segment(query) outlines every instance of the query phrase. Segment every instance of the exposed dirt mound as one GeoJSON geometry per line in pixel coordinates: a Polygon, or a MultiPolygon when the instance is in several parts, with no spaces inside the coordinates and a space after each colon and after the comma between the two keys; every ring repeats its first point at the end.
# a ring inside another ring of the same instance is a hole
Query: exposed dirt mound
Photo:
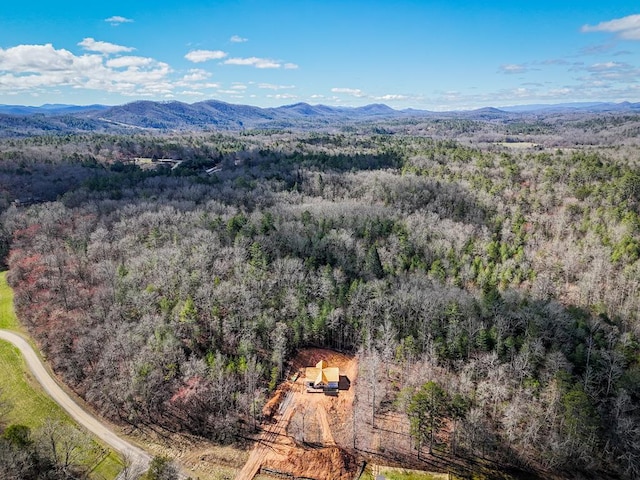
{"type": "Polygon", "coordinates": [[[303,477],[318,480],[352,480],[358,469],[358,465],[355,457],[338,447],[334,446],[325,448],[304,450],[300,449],[291,450],[286,457],[277,459],[273,458],[268,459],[263,466],[270,469],[291,474],[297,477],[303,477]]]}
{"type": "Polygon", "coordinates": [[[314,348],[301,349],[296,356],[292,359],[291,364],[292,371],[301,370],[309,366],[313,366],[321,360],[325,361],[331,366],[336,366],[342,369],[347,364],[353,360],[353,357],[342,353],[326,349],[314,348]]]}
{"type": "Polygon", "coordinates": [[[286,393],[289,389],[287,384],[285,384],[277,390],[275,394],[264,406],[262,412],[265,417],[271,418],[278,410],[280,404],[284,397],[286,393]]]}

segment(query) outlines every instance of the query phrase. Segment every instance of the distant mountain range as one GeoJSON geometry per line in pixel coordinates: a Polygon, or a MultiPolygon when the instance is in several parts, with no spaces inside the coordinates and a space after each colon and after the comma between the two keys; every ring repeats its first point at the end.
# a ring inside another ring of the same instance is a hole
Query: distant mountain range
{"type": "Polygon", "coordinates": [[[640,112],[640,103],[570,103],[549,105],[541,104],[494,108],[490,107],[467,111],[438,112],[411,109],[395,110],[384,104],[373,104],[360,107],[339,107],[301,103],[272,108],[263,108],[246,105],[231,104],[215,100],[210,100],[189,104],[175,101],[169,102],[139,101],[117,106],[94,105],[84,106],[57,104],[49,104],[38,107],[14,105],[0,105],[0,136],[20,136],[38,134],[94,131],[99,132],[118,132],[144,129],[161,131],[218,129],[235,130],[246,128],[310,128],[326,126],[337,126],[355,122],[398,119],[452,117],[487,121],[516,119],[524,115],[617,112],[640,112]]]}
{"type": "Polygon", "coordinates": [[[500,110],[507,112],[564,112],[579,111],[596,113],[599,112],[613,112],[640,111],[640,103],[620,102],[622,103],[600,102],[576,102],[574,103],[548,104],[535,104],[515,106],[500,107],[500,110]]]}
{"type": "Polygon", "coordinates": [[[58,115],[91,111],[106,110],[112,107],[101,105],[93,105],[83,106],[60,104],[46,104],[38,107],[34,106],[8,105],[0,105],[0,113],[4,114],[27,115],[39,114],[54,115],[58,115]]]}
{"type": "MultiPolygon", "coordinates": [[[[174,129],[198,127],[210,127],[231,128],[254,127],[262,125],[281,126],[295,126],[305,122],[334,122],[381,118],[390,118],[407,115],[403,112],[395,110],[385,105],[377,104],[354,108],[334,107],[301,103],[273,108],[262,108],[253,106],[232,104],[214,100],[210,100],[191,104],[176,102],[162,102],[140,101],[103,110],[85,112],[83,116],[90,118],[147,128],[174,129]]],[[[425,115],[431,112],[420,112],[425,115]]]]}

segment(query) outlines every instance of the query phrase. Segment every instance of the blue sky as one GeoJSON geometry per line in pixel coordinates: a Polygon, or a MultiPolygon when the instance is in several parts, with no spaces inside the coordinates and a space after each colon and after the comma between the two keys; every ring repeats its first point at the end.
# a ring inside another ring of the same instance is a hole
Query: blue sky
{"type": "Polygon", "coordinates": [[[0,104],[40,105],[47,103],[90,104],[119,104],[141,99],[195,102],[213,98],[233,103],[272,106],[301,102],[356,106],[371,103],[385,103],[393,107],[443,110],[539,103],[583,101],[640,101],[640,4],[628,1],[506,1],[482,2],[412,1],[256,0],[180,1],[112,0],[104,2],[6,0],[0,10],[0,104]]]}

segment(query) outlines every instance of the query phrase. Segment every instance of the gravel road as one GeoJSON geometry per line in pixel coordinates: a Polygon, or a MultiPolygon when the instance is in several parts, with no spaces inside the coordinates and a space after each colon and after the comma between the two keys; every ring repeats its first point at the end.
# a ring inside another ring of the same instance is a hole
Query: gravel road
{"type": "MultiPolygon", "coordinates": [[[[69,396],[58,384],[45,367],[36,353],[28,342],[16,333],[0,329],[0,339],[8,341],[17,347],[24,357],[29,368],[36,379],[50,396],[80,425],[131,461],[129,472],[145,472],[152,457],[144,451],[120,437],[111,429],[86,411],[69,396]]],[[[124,472],[119,478],[125,479],[124,472]]]]}

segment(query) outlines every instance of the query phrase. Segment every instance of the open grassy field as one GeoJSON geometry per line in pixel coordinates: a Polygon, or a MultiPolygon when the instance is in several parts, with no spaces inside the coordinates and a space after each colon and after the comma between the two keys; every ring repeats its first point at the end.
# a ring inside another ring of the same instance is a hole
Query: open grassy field
{"type": "MultiPolygon", "coordinates": [[[[0,389],[3,399],[8,402],[9,408],[5,418],[6,424],[21,424],[29,427],[33,430],[39,428],[48,420],[74,424],[68,416],[40,387],[38,383],[32,378],[18,349],[6,341],[0,341],[0,389]]],[[[117,455],[112,452],[104,453],[104,448],[93,441],[84,456],[87,464],[93,468],[91,478],[95,480],[114,479],[122,468],[117,455]]],[[[1,272],[0,277],[0,328],[21,331],[13,310],[13,297],[11,289],[6,282],[6,272],[1,272]]]]}

